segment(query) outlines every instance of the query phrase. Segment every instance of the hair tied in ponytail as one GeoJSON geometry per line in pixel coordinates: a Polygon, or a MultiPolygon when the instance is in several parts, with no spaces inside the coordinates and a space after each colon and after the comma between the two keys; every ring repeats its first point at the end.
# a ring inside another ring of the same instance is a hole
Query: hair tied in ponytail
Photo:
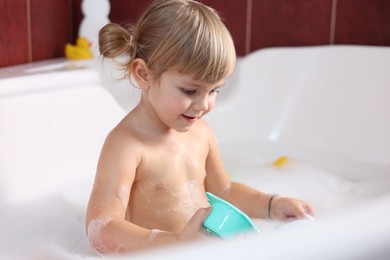
{"type": "Polygon", "coordinates": [[[133,40],[133,35],[130,36],[129,45],[131,48],[133,40]]]}

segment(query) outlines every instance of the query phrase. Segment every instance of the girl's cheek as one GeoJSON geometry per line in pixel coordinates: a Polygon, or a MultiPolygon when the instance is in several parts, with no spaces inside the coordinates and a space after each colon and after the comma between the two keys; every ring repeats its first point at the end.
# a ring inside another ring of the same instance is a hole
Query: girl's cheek
{"type": "Polygon", "coordinates": [[[213,97],[212,100],[209,101],[208,112],[212,110],[215,104],[216,98],[217,97],[213,97]]]}

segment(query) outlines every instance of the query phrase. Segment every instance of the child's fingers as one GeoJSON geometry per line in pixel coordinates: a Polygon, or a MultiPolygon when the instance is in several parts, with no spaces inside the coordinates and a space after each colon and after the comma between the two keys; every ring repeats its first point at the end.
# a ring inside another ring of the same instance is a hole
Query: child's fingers
{"type": "Polygon", "coordinates": [[[283,202],[283,207],[279,208],[282,210],[282,214],[280,218],[282,220],[288,220],[307,219],[308,215],[312,217],[316,217],[316,212],[312,206],[308,203],[304,201],[288,198],[286,198],[283,202]]]}
{"type": "Polygon", "coordinates": [[[296,208],[295,218],[300,219],[305,219],[310,218],[308,217],[315,218],[316,217],[316,213],[314,209],[309,204],[305,202],[301,202],[298,208],[296,208]]]}
{"type": "Polygon", "coordinates": [[[203,222],[210,213],[211,211],[211,207],[207,207],[209,208],[201,208],[195,212],[195,213],[191,219],[190,221],[191,225],[192,226],[198,231],[200,227],[201,227],[203,222]]]}
{"type": "Polygon", "coordinates": [[[305,213],[308,215],[309,215],[314,218],[318,215],[317,214],[314,208],[310,205],[306,203],[306,204],[303,205],[305,213]]]}
{"type": "Polygon", "coordinates": [[[209,215],[211,211],[211,207],[207,207],[209,208],[201,208],[195,212],[195,213],[190,220],[187,225],[184,229],[180,234],[181,240],[185,240],[196,237],[201,227],[203,222],[208,215],[209,215]]]}

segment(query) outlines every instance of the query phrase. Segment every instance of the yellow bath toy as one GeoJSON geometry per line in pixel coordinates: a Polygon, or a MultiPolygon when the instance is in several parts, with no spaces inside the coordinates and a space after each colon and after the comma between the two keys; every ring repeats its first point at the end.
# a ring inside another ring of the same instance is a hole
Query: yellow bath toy
{"type": "Polygon", "coordinates": [[[280,157],[276,160],[273,162],[273,166],[277,167],[281,167],[287,164],[288,162],[288,157],[286,156],[282,156],[280,157]]]}
{"type": "Polygon", "coordinates": [[[93,54],[91,50],[90,49],[90,42],[84,37],[78,37],[76,41],[76,45],[69,44],[66,44],[65,49],[65,57],[68,59],[74,59],[72,60],[79,59],[89,59],[93,58],[93,54]]]}

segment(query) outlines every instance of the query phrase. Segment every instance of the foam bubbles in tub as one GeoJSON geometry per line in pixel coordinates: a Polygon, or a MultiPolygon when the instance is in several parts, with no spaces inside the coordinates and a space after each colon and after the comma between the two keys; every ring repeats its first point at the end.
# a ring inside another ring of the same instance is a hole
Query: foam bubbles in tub
{"type": "MultiPolygon", "coordinates": [[[[279,148],[274,144],[261,143],[252,141],[253,142],[227,143],[220,144],[220,149],[226,168],[233,180],[239,181],[264,192],[275,193],[285,196],[293,197],[308,201],[316,208],[319,218],[330,216],[359,205],[372,199],[380,196],[388,190],[388,186],[385,180],[382,185],[377,179],[372,181],[367,180],[367,177],[361,179],[350,177],[354,175],[361,165],[344,165],[337,160],[328,155],[316,154],[309,154],[311,151],[296,153],[292,147],[285,147],[279,148]],[[334,167],[325,167],[313,161],[300,159],[301,158],[315,157],[326,160],[334,167]],[[289,160],[283,160],[282,167],[275,167],[274,162],[283,156],[289,160]],[[342,172],[333,170],[331,169],[342,169],[342,172]]],[[[282,222],[263,220],[254,220],[255,225],[264,233],[271,232],[287,223],[282,222]]],[[[368,166],[367,171],[371,170],[368,166]]]]}
{"type": "Polygon", "coordinates": [[[1,229],[0,244],[0,258],[11,259],[66,259],[73,255],[77,258],[90,257],[97,255],[90,248],[87,241],[85,233],[85,209],[79,205],[71,203],[61,196],[54,194],[49,195],[33,201],[11,205],[0,205],[2,210],[0,216],[1,229]]]}
{"type": "MultiPolygon", "coordinates": [[[[280,153],[260,147],[254,143],[250,145],[243,143],[239,145],[220,144],[220,149],[226,168],[232,176],[233,180],[240,181],[263,191],[301,198],[310,202],[317,208],[318,218],[315,222],[303,221],[289,224],[265,220],[253,220],[254,224],[261,230],[261,234],[265,235],[270,232],[278,232],[289,228],[312,225],[316,225],[320,219],[365,202],[382,195],[388,189],[389,175],[383,175],[381,180],[376,176],[377,172],[368,167],[364,170],[370,171],[372,179],[347,178],[322,167],[310,161],[304,161],[294,154],[286,152],[280,153]],[[281,155],[286,155],[289,159],[286,167],[274,167],[271,163],[281,155]]],[[[61,189],[34,200],[12,204],[0,203],[1,212],[0,217],[1,232],[0,241],[0,259],[101,259],[90,247],[85,232],[85,215],[86,205],[92,186],[94,176],[86,176],[73,183],[64,184],[61,189]]],[[[180,206],[190,216],[194,211],[193,203],[190,190],[194,188],[195,183],[190,182],[179,190],[172,193],[183,202],[180,206]]],[[[154,238],[158,233],[154,232],[150,239],[154,238]]],[[[345,167],[347,171],[356,169],[345,167]]]]}

